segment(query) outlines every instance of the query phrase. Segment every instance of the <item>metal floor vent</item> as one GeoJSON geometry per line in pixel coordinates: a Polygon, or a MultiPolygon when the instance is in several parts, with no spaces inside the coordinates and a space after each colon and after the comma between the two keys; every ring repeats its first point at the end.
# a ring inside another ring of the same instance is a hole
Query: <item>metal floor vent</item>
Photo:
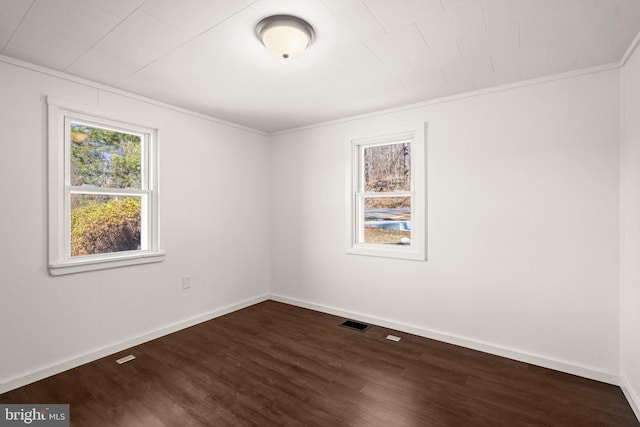
{"type": "Polygon", "coordinates": [[[371,325],[356,321],[352,320],[346,320],[340,324],[339,325],[339,326],[354,330],[361,332],[364,332],[371,327],[371,325]]]}

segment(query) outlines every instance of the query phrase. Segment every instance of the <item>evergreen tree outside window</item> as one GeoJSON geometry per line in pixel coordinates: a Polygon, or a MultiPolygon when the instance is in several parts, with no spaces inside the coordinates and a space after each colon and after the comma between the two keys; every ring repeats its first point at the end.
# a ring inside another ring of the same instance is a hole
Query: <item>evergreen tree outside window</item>
{"type": "Polygon", "coordinates": [[[159,250],[157,170],[157,133],[155,129],[112,118],[100,111],[59,103],[49,97],[49,184],[50,226],[49,265],[50,273],[54,275],[134,264],[161,261],[164,254],[159,250]]]}

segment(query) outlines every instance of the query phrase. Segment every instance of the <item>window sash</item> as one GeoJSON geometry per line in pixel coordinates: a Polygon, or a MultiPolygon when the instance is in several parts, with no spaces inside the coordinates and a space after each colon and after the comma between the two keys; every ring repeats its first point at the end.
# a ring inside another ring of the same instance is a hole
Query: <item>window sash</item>
{"type": "MultiPolygon", "coordinates": [[[[140,137],[141,151],[140,158],[141,162],[140,181],[141,179],[140,190],[148,190],[150,183],[150,169],[149,164],[150,145],[152,142],[152,137],[151,133],[136,126],[128,127],[124,127],[111,120],[97,121],[83,114],[71,114],[65,115],[64,122],[64,168],[65,186],[71,187],[71,127],[72,123],[79,124],[95,128],[127,134],[134,135],[140,137]]],[[[88,187],[78,187],[83,189],[88,187]]]]}
{"type": "Polygon", "coordinates": [[[80,259],[85,257],[104,256],[111,254],[121,254],[124,252],[129,252],[133,253],[140,252],[147,252],[153,248],[152,239],[152,235],[150,227],[151,221],[149,205],[153,197],[153,193],[149,191],[132,190],[126,191],[107,191],[107,189],[103,189],[79,190],[79,187],[69,187],[65,189],[65,217],[64,224],[65,228],[64,233],[65,259],[80,259]],[[103,195],[105,196],[140,197],[140,219],[140,249],[128,251],[124,251],[98,254],[94,255],[71,255],[71,194],[82,195],[103,195]]]}
{"type": "Polygon", "coordinates": [[[379,198],[408,197],[411,203],[410,214],[413,217],[414,182],[414,167],[410,171],[410,191],[381,191],[377,192],[371,191],[365,191],[366,182],[365,177],[365,150],[372,147],[377,147],[390,145],[411,144],[414,138],[402,137],[398,137],[389,140],[377,141],[373,143],[368,143],[364,142],[357,145],[358,168],[357,173],[358,190],[355,195],[356,215],[354,235],[354,243],[358,245],[377,246],[385,246],[384,244],[378,243],[365,243],[365,210],[364,206],[366,198],[379,198]]]}
{"type": "Polygon", "coordinates": [[[364,205],[367,198],[385,198],[408,197],[410,202],[410,211],[411,221],[413,221],[413,213],[414,215],[413,203],[414,199],[413,192],[405,192],[389,192],[383,193],[371,192],[357,193],[356,196],[357,216],[355,230],[356,237],[354,242],[358,245],[377,246],[384,246],[383,244],[377,243],[365,243],[365,224],[366,222],[364,205]]]}
{"type": "Polygon", "coordinates": [[[141,210],[140,227],[141,225],[140,249],[125,252],[141,252],[148,251],[151,247],[149,228],[151,222],[149,204],[152,192],[148,189],[149,181],[148,173],[149,169],[148,147],[151,138],[149,133],[116,124],[111,120],[100,121],[92,120],[83,115],[65,115],[64,126],[65,162],[64,160],[65,177],[64,221],[65,225],[64,235],[65,259],[78,259],[86,257],[107,256],[113,253],[122,254],[122,252],[116,252],[91,255],[80,255],[72,256],[71,251],[71,194],[88,195],[123,196],[135,196],[140,197],[141,210]],[[139,136],[141,145],[140,164],[140,183],[141,189],[104,187],[76,186],[71,185],[71,124],[79,124],[99,129],[139,136]]]}
{"type": "MultiPolygon", "coordinates": [[[[368,148],[391,145],[410,144],[412,143],[412,138],[402,137],[402,138],[390,140],[385,140],[384,142],[366,143],[362,143],[358,145],[358,193],[366,193],[365,187],[366,185],[365,174],[365,150],[368,148]]],[[[410,173],[410,181],[411,191],[414,191],[414,170],[412,166],[410,173]]],[[[383,194],[390,193],[398,193],[401,191],[382,191],[380,192],[372,192],[375,193],[383,194]]]]}

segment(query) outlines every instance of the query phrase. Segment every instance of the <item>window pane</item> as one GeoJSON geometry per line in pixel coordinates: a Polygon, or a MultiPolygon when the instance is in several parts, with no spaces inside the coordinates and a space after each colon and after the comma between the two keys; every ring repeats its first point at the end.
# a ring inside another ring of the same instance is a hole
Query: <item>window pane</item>
{"type": "Polygon", "coordinates": [[[71,123],[70,143],[71,167],[71,186],[85,186],[105,188],[141,188],[141,136],[94,127],[76,123],[71,123]]]}
{"type": "Polygon", "coordinates": [[[117,252],[135,250],[139,250],[141,246],[141,197],[131,197],[96,195],[77,194],[71,194],[71,255],[76,256],[117,252]]]}
{"type": "Polygon", "coordinates": [[[408,195],[407,197],[366,197],[364,201],[364,243],[385,244],[396,244],[409,245],[411,241],[411,199],[408,195]]]}
{"type": "Polygon", "coordinates": [[[366,147],[363,150],[363,165],[364,191],[380,192],[407,191],[411,191],[411,161],[410,142],[366,147]]]}

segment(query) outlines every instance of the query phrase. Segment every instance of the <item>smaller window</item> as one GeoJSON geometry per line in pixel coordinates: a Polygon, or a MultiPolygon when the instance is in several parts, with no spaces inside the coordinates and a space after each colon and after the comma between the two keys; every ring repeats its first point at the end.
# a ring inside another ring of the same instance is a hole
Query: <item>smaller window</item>
{"type": "Polygon", "coordinates": [[[425,181],[425,136],[424,123],[416,126],[371,137],[352,139],[350,143],[349,165],[350,177],[348,196],[348,253],[418,260],[426,260],[425,181]]]}
{"type": "Polygon", "coordinates": [[[48,98],[49,118],[49,183],[50,227],[49,270],[54,275],[158,261],[162,260],[163,254],[159,249],[157,169],[157,131],[152,128],[133,124],[109,117],[100,111],[63,104],[48,98]]]}

